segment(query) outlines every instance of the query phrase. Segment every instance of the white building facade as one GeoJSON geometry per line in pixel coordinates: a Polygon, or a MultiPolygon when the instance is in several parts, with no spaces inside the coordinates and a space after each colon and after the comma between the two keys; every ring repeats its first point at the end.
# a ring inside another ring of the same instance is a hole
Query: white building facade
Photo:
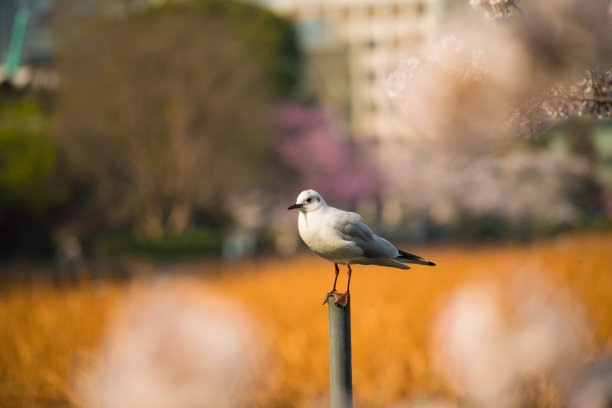
{"type": "Polygon", "coordinates": [[[321,103],[337,111],[345,120],[355,136],[382,141],[406,135],[407,129],[396,118],[382,85],[383,81],[395,68],[401,59],[417,54],[422,48],[434,41],[442,11],[443,0],[267,0],[266,4],[278,13],[295,21],[307,57],[306,82],[321,103]]]}

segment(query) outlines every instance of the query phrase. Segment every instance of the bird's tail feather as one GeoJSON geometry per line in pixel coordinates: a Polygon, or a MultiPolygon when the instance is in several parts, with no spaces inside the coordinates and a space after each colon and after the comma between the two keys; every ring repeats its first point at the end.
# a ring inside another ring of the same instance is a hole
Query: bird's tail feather
{"type": "Polygon", "coordinates": [[[400,254],[401,255],[393,259],[403,263],[420,264],[420,265],[435,266],[435,263],[425,260],[421,257],[401,250],[398,250],[400,254]]]}

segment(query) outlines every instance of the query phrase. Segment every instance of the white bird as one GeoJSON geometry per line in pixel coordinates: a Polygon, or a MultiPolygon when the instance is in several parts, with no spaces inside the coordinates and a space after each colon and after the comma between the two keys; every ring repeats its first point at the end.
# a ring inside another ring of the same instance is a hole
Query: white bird
{"type": "Polygon", "coordinates": [[[422,257],[408,253],[398,249],[387,240],[374,234],[358,213],[348,212],[329,206],[315,190],[305,190],[300,193],[295,204],[290,205],[288,209],[299,209],[298,224],[299,234],[308,247],[320,256],[335,264],[335,277],[332,290],[326,295],[324,305],[330,294],[334,294],[337,304],[345,308],[348,303],[350,280],[352,272],[350,264],[377,265],[405,269],[411,269],[406,263],[434,266],[433,262],[426,261],[422,257]],[[345,264],[348,268],[348,279],[346,292],[340,295],[336,290],[336,284],[339,272],[338,264],[345,264]]]}

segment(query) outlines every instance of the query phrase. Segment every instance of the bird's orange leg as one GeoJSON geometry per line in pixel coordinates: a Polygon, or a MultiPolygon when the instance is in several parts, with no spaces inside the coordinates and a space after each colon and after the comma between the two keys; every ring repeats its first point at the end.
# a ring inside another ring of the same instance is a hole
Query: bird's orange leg
{"type": "Polygon", "coordinates": [[[335,270],[335,277],[333,285],[332,290],[325,295],[325,298],[323,304],[324,306],[326,302],[327,303],[328,296],[332,294],[337,294],[336,285],[339,273],[339,268],[337,264],[335,263],[334,262],[335,270]]]}
{"type": "Polygon", "coordinates": [[[345,293],[341,295],[335,295],[336,303],[339,307],[345,308],[348,304],[349,298],[350,292],[349,294],[350,282],[352,271],[349,263],[348,267],[348,271],[347,269],[348,275],[347,288],[345,293]]]}

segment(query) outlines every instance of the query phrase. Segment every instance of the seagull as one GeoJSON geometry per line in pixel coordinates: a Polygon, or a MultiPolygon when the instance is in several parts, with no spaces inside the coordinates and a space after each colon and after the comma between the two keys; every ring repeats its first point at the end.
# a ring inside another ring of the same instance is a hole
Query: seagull
{"type": "Polygon", "coordinates": [[[326,294],[323,304],[327,302],[328,297],[333,294],[338,305],[344,307],[348,305],[350,280],[352,272],[351,264],[376,265],[405,269],[411,269],[406,263],[432,266],[436,264],[420,257],[398,249],[387,240],[374,234],[358,213],[345,211],[329,206],[320,194],[313,190],[306,190],[301,192],[297,198],[296,203],[289,206],[288,210],[299,209],[298,222],[299,234],[308,247],[317,254],[327,260],[334,263],[335,271],[335,276],[332,290],[326,294]],[[338,264],[347,265],[348,279],[346,292],[340,295],[336,289],[336,285],[339,272],[338,264]]]}

